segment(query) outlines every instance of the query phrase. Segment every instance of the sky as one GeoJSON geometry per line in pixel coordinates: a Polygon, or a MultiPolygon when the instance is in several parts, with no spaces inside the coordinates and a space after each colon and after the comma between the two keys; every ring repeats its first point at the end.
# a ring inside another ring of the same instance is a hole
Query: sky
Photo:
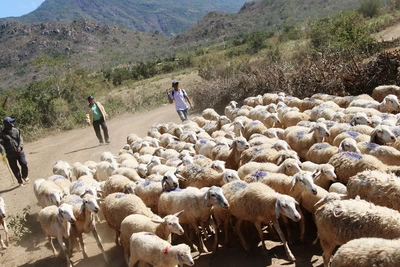
{"type": "Polygon", "coordinates": [[[0,18],[9,17],[18,17],[29,13],[37,9],[44,0],[1,0],[0,17],[0,18]]]}

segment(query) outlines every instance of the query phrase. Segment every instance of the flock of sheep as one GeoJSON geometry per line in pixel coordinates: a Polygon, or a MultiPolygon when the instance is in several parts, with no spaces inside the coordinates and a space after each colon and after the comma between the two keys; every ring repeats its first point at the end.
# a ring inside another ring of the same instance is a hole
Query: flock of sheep
{"type": "MultiPolygon", "coordinates": [[[[103,220],[115,231],[115,244],[122,247],[127,265],[133,267],[138,261],[160,267],[194,265],[191,251],[208,252],[203,240],[214,236],[213,251],[228,244],[232,234],[236,234],[245,250],[250,250],[249,240],[242,233],[243,222],[254,223],[262,243],[263,252],[267,251],[264,240],[264,229],[276,235],[282,241],[288,260],[296,260],[288,245],[296,238],[304,242],[306,223],[316,224],[317,239],[323,250],[324,266],[400,266],[400,181],[398,177],[400,173],[400,102],[400,87],[394,86],[375,87],[372,95],[348,96],[343,97],[321,94],[302,99],[280,93],[272,93],[246,98],[241,108],[236,101],[231,101],[222,116],[212,109],[205,109],[202,114],[180,124],[170,123],[156,123],[149,129],[146,137],[141,138],[134,134],[127,135],[127,144],[115,155],[108,151],[101,153],[99,162],[91,161],[70,164],[61,160],[54,163],[52,177],[35,179],[32,186],[41,209],[37,218],[53,249],[52,238],[56,238],[64,252],[68,267],[72,266],[70,257],[74,249],[81,247],[84,258],[88,258],[82,234],[92,232],[105,261],[109,262],[96,228],[96,222],[103,220]],[[174,242],[172,234],[183,235],[185,243],[174,242]],[[194,231],[197,247],[188,233],[194,231]],[[312,221],[306,221],[304,214],[311,214],[312,221]],[[299,224],[295,228],[290,220],[299,224]],[[224,235],[224,243],[218,239],[224,235]]],[[[0,221],[7,232],[7,226],[2,218],[5,213],[4,202],[0,197],[0,221]]],[[[5,246],[0,236],[0,245],[5,246]]]]}

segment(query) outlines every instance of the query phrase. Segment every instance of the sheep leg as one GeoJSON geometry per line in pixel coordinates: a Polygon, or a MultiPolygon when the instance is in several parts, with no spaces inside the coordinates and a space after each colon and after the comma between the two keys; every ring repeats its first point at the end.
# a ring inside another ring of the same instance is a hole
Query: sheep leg
{"type": "Polygon", "coordinates": [[[7,247],[4,243],[1,237],[1,234],[0,236],[0,244],[1,248],[7,248],[7,247]]]}
{"type": "Polygon", "coordinates": [[[137,257],[133,256],[132,255],[132,247],[131,250],[131,255],[129,259],[129,262],[128,267],[134,267],[136,263],[137,263],[139,259],[137,257]]]}
{"type": "Polygon", "coordinates": [[[300,206],[296,205],[296,208],[301,217],[300,222],[299,220],[300,228],[300,239],[301,243],[304,243],[305,227],[305,221],[304,216],[303,214],[300,206]]]}
{"type": "Polygon", "coordinates": [[[88,258],[88,256],[86,252],[86,248],[84,242],[83,243],[83,238],[82,233],[78,235],[79,241],[80,244],[82,248],[83,258],[86,259],[88,258]]]}
{"type": "Polygon", "coordinates": [[[65,255],[67,261],[67,265],[68,267],[72,267],[72,265],[70,261],[70,258],[68,253],[68,249],[65,244],[62,236],[60,235],[56,237],[58,238],[57,239],[65,255]]]}
{"type": "MultiPolygon", "coordinates": [[[[224,221],[224,233],[225,237],[224,244],[227,245],[228,245],[229,241],[229,225],[231,224],[231,220],[229,217],[228,219],[224,221]]],[[[231,225],[232,227],[233,229],[233,225],[231,225]]]]}
{"type": "Polygon", "coordinates": [[[214,229],[215,233],[214,239],[213,250],[214,251],[218,250],[219,236],[219,230],[218,223],[216,222],[214,217],[211,218],[211,223],[214,229]]]}
{"type": "Polygon", "coordinates": [[[200,249],[199,250],[200,254],[203,253],[207,253],[208,251],[203,242],[202,234],[199,228],[195,222],[194,224],[193,222],[192,227],[194,227],[195,232],[199,240],[199,245],[200,249]]]}
{"type": "Polygon", "coordinates": [[[290,245],[294,244],[293,237],[290,224],[289,219],[285,216],[283,216],[281,217],[283,221],[286,228],[287,236],[288,236],[287,238],[290,245]]]}
{"type": "Polygon", "coordinates": [[[120,246],[119,239],[120,231],[118,230],[114,230],[116,231],[115,240],[115,244],[118,246],[120,246]]]}
{"type": "Polygon", "coordinates": [[[57,253],[53,243],[52,240],[51,236],[48,236],[48,238],[52,248],[54,256],[56,256],[57,253]]]}
{"type": "Polygon", "coordinates": [[[280,238],[283,243],[286,253],[288,257],[291,261],[295,261],[296,260],[290,249],[288,245],[285,237],[279,225],[279,224],[278,220],[274,219],[273,222],[274,227],[278,233],[278,234],[280,238]]]}
{"type": "Polygon", "coordinates": [[[197,248],[195,248],[194,244],[190,238],[189,237],[186,230],[185,229],[183,236],[186,241],[190,247],[192,249],[190,250],[197,251],[197,248]]]}
{"type": "Polygon", "coordinates": [[[109,260],[105,252],[99,235],[98,234],[97,229],[95,227],[92,229],[92,233],[96,241],[98,246],[102,252],[104,258],[107,263],[109,263],[109,260]]]}
{"type": "Polygon", "coordinates": [[[241,227],[243,220],[240,220],[238,219],[235,226],[236,231],[239,237],[243,247],[246,251],[250,251],[250,249],[247,244],[245,240],[241,231],[241,227]]]}
{"type": "Polygon", "coordinates": [[[262,229],[261,222],[255,222],[254,224],[258,232],[262,245],[263,255],[267,255],[268,254],[267,249],[265,244],[264,235],[262,229]]]}
{"type": "Polygon", "coordinates": [[[8,248],[7,247],[9,244],[8,229],[6,221],[3,221],[3,226],[5,234],[5,244],[7,245],[4,245],[4,243],[2,244],[4,248],[8,248]]]}
{"type": "Polygon", "coordinates": [[[330,259],[333,252],[335,248],[335,245],[331,246],[333,245],[329,243],[325,240],[320,238],[320,244],[323,250],[323,254],[322,254],[324,265],[324,267],[328,267],[329,265],[330,259]]]}

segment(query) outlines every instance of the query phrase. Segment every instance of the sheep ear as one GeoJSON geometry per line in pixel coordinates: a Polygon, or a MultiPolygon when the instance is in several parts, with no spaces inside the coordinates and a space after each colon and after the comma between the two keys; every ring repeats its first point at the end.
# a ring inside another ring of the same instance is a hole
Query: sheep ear
{"type": "Polygon", "coordinates": [[[178,217],[185,211],[183,210],[182,210],[178,212],[174,214],[173,215],[177,217],[178,217]]]}
{"type": "Polygon", "coordinates": [[[204,201],[204,205],[202,206],[207,206],[207,205],[209,198],[209,191],[207,191],[205,195],[204,201]]]}
{"type": "Polygon", "coordinates": [[[179,263],[179,267],[183,267],[183,264],[182,259],[179,252],[176,254],[176,259],[177,259],[179,263]]]}
{"type": "Polygon", "coordinates": [[[291,191],[294,187],[297,181],[297,180],[295,176],[292,180],[291,185],[291,187],[289,191],[291,191]]]}
{"type": "Polygon", "coordinates": [[[312,174],[313,179],[315,179],[319,177],[320,177],[321,173],[321,170],[315,170],[312,174]]]}
{"type": "Polygon", "coordinates": [[[82,214],[83,210],[84,212],[86,200],[83,200],[83,202],[80,208],[79,213],[80,214],[82,214]]]}
{"type": "Polygon", "coordinates": [[[275,205],[276,219],[277,220],[279,219],[280,215],[280,203],[279,199],[277,199],[275,205]]]}
{"type": "Polygon", "coordinates": [[[79,196],[82,198],[90,191],[86,190],[84,190],[86,191],[79,196]]]}
{"type": "Polygon", "coordinates": [[[187,181],[187,179],[181,175],[177,173],[175,173],[176,177],[180,180],[185,181],[187,181]]]}
{"type": "Polygon", "coordinates": [[[60,209],[58,209],[58,218],[61,223],[63,220],[62,214],[60,209]]]}
{"type": "Polygon", "coordinates": [[[313,131],[317,128],[315,126],[311,128],[309,132],[310,133],[315,132],[313,131]]]}
{"type": "Polygon", "coordinates": [[[166,221],[162,218],[158,218],[156,219],[151,219],[152,222],[156,223],[160,223],[160,224],[165,222],[166,221]]]}
{"type": "Polygon", "coordinates": [[[376,143],[377,141],[377,130],[376,130],[371,133],[370,142],[372,143],[376,143]]]}
{"type": "Polygon", "coordinates": [[[276,165],[281,165],[281,164],[284,160],[284,158],[282,154],[278,159],[276,163],[276,165]]]}

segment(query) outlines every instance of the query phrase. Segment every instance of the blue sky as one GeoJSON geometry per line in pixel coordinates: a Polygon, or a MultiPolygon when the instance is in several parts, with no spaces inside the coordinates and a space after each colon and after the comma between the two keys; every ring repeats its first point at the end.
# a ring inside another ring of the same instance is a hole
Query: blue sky
{"type": "Polygon", "coordinates": [[[40,4],[45,0],[2,0],[0,11],[0,18],[9,17],[18,17],[27,14],[31,12],[40,6],[40,4]]]}

